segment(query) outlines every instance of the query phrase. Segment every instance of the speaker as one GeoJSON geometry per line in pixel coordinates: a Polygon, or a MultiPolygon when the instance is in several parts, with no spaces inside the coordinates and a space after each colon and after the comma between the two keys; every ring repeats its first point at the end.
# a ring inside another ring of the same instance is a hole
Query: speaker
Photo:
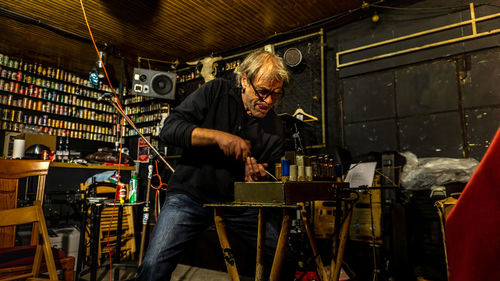
{"type": "Polygon", "coordinates": [[[301,63],[302,59],[302,54],[300,50],[296,48],[290,48],[286,50],[283,56],[283,59],[286,65],[290,66],[288,67],[293,67],[297,66],[301,63]]]}
{"type": "Polygon", "coordinates": [[[134,94],[138,95],[171,100],[175,100],[175,93],[176,75],[175,73],[160,71],[146,69],[140,68],[134,68],[134,76],[132,89],[134,94]]]}

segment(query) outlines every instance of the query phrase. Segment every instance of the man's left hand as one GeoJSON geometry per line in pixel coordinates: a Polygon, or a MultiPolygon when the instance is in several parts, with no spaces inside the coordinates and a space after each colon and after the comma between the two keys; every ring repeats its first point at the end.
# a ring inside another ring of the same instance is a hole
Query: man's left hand
{"type": "Polygon", "coordinates": [[[266,163],[261,164],[257,163],[256,159],[252,157],[247,157],[245,163],[245,181],[248,182],[253,182],[260,181],[266,179],[267,179],[268,176],[265,169],[268,167],[268,164],[266,163]]]}

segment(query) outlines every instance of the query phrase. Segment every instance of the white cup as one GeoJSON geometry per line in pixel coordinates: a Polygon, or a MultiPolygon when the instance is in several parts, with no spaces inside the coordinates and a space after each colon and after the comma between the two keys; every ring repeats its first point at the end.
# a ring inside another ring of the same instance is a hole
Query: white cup
{"type": "Polygon", "coordinates": [[[14,139],[13,151],[12,158],[15,159],[21,159],[24,157],[25,147],[25,140],[23,139],[14,139]]]}

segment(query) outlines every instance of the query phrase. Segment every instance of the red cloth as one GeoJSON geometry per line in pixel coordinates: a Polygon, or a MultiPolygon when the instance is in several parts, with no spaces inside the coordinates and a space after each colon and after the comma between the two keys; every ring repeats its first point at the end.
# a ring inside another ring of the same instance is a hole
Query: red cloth
{"type": "Polygon", "coordinates": [[[446,219],[446,244],[450,277],[449,281],[473,281],[477,280],[486,281],[500,281],[500,130],[498,130],[494,139],[474,174],[465,188],[456,205],[446,219]]]}
{"type": "MultiPolygon", "coordinates": [[[[15,246],[17,247],[3,248],[0,249],[0,268],[13,267],[26,265],[33,264],[34,260],[34,256],[36,251],[36,246],[15,246]]],[[[64,251],[54,248],[52,248],[53,255],[56,262],[60,258],[66,257],[64,251]]],[[[44,255],[42,257],[42,262],[46,261],[44,255]]]]}

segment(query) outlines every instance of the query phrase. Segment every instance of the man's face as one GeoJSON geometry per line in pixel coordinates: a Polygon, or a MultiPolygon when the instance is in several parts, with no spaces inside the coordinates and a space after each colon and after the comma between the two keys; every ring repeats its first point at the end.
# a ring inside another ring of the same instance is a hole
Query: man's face
{"type": "Polygon", "coordinates": [[[242,88],[244,89],[244,93],[242,93],[242,99],[246,110],[248,114],[257,118],[264,118],[267,114],[270,109],[275,105],[279,98],[282,93],[283,81],[270,81],[266,79],[262,78],[262,75],[257,75],[258,78],[253,81],[251,81],[244,76],[242,78],[242,88]]]}

